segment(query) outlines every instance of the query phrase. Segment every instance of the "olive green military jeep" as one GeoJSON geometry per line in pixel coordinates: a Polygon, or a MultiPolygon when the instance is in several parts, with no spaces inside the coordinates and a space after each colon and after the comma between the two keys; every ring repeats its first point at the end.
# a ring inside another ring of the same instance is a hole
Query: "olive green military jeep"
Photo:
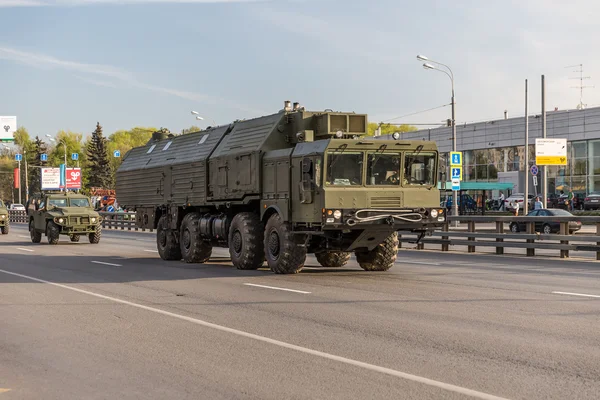
{"type": "Polygon", "coordinates": [[[44,233],[48,239],[48,243],[54,245],[58,243],[60,235],[68,235],[72,242],[79,242],[80,235],[86,235],[90,243],[95,244],[99,243],[101,236],[101,218],[91,205],[90,199],[84,195],[66,192],[46,194],[28,204],[29,229],[32,242],[39,243],[44,233]]]}
{"type": "Polygon", "coordinates": [[[10,224],[8,211],[4,203],[0,200],[0,230],[2,234],[8,234],[9,232],[9,228],[10,224]]]}

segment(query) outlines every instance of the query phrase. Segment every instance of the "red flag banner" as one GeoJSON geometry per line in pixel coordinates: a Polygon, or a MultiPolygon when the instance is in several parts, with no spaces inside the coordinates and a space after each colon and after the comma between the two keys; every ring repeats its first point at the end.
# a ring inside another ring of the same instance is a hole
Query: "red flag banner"
{"type": "Polygon", "coordinates": [[[20,173],[19,168],[15,168],[14,171],[14,187],[15,189],[19,189],[20,187],[20,173]]]}

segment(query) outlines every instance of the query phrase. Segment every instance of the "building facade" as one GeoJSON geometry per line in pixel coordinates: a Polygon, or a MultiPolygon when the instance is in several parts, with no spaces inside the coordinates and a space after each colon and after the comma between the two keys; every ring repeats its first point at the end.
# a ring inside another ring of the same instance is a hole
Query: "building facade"
{"type": "MultiPolygon", "coordinates": [[[[518,117],[491,121],[457,125],[457,151],[463,152],[463,181],[500,182],[510,182],[514,184],[514,191],[523,192],[526,177],[530,178],[530,193],[538,193],[540,189],[533,186],[530,174],[524,172],[529,170],[529,166],[525,167],[525,117],[518,117]]],[[[546,126],[547,138],[565,138],[568,142],[568,164],[564,166],[548,166],[548,192],[553,193],[570,188],[575,192],[585,194],[600,190],[600,106],[581,110],[551,111],[546,113],[546,126]]],[[[437,128],[404,133],[401,138],[408,140],[434,140],[437,144],[440,152],[442,171],[444,163],[448,172],[448,155],[452,148],[452,127],[437,128]]],[[[535,138],[542,138],[541,114],[529,116],[529,155],[530,165],[535,164],[535,138]]]]}

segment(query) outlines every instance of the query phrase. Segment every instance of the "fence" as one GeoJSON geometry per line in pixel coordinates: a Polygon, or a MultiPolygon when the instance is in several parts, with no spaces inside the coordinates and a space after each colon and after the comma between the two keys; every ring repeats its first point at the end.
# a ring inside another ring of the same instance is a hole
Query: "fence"
{"type": "MultiPolygon", "coordinates": [[[[535,249],[558,250],[561,258],[568,258],[570,251],[579,251],[596,252],[596,260],[600,260],[600,217],[595,216],[533,217],[512,217],[504,216],[500,217],[484,216],[450,216],[441,231],[433,232],[432,237],[425,237],[416,248],[422,250],[426,244],[441,245],[441,251],[449,251],[450,246],[466,246],[469,253],[474,253],[477,247],[495,247],[495,254],[504,254],[504,248],[519,248],[524,249],[527,256],[535,256],[535,249]],[[574,221],[595,224],[595,234],[570,234],[569,222],[574,221]],[[540,227],[549,223],[559,224],[559,234],[536,233],[536,222],[540,227]],[[507,222],[509,227],[516,223],[524,228],[525,233],[511,232],[504,232],[507,222]],[[477,229],[477,223],[495,223],[495,228],[487,232],[477,229]],[[455,221],[466,222],[467,226],[466,231],[449,227],[455,221]]],[[[415,242],[415,238],[406,237],[415,235],[414,233],[400,232],[400,243],[415,242]]]]}
{"type": "Polygon", "coordinates": [[[136,212],[99,212],[102,218],[102,229],[110,229],[134,231],[146,231],[153,232],[153,229],[138,228],[135,224],[136,216],[136,212]]]}
{"type": "Polygon", "coordinates": [[[27,224],[28,222],[28,218],[26,210],[8,210],[9,214],[9,221],[12,223],[20,223],[27,224]]]}

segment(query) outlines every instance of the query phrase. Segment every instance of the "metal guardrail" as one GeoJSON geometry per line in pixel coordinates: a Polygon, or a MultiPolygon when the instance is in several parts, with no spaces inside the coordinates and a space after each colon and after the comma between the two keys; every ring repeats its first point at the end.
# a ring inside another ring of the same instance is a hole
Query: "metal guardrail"
{"type": "Polygon", "coordinates": [[[10,223],[20,223],[27,224],[28,222],[28,218],[26,210],[8,210],[10,223]]]}
{"type": "Polygon", "coordinates": [[[135,231],[146,231],[153,232],[153,229],[138,228],[135,224],[136,218],[136,212],[98,212],[102,218],[102,229],[109,229],[135,231]]]}
{"type": "MultiPolygon", "coordinates": [[[[416,249],[424,249],[425,244],[441,244],[441,251],[449,251],[449,246],[467,246],[468,253],[475,253],[477,246],[496,247],[496,254],[504,254],[504,248],[521,248],[526,249],[526,256],[535,256],[535,249],[558,250],[561,258],[569,258],[569,251],[581,251],[596,252],[596,260],[600,260],[600,217],[594,216],[579,216],[551,217],[550,221],[559,223],[560,227],[559,234],[542,234],[535,231],[535,222],[549,222],[549,217],[471,216],[450,216],[441,231],[433,232],[432,236],[423,238],[416,249]],[[569,234],[569,225],[570,221],[577,221],[596,224],[596,231],[594,235],[576,234],[569,234]],[[509,227],[512,222],[523,223],[525,227],[525,233],[518,233],[506,232],[506,223],[509,227]],[[477,230],[477,223],[491,223],[495,223],[495,230],[484,232],[477,230]],[[456,221],[467,223],[467,231],[449,227],[456,221]]],[[[416,236],[413,232],[400,232],[400,242],[413,242],[416,240],[405,236],[416,236]]]]}

